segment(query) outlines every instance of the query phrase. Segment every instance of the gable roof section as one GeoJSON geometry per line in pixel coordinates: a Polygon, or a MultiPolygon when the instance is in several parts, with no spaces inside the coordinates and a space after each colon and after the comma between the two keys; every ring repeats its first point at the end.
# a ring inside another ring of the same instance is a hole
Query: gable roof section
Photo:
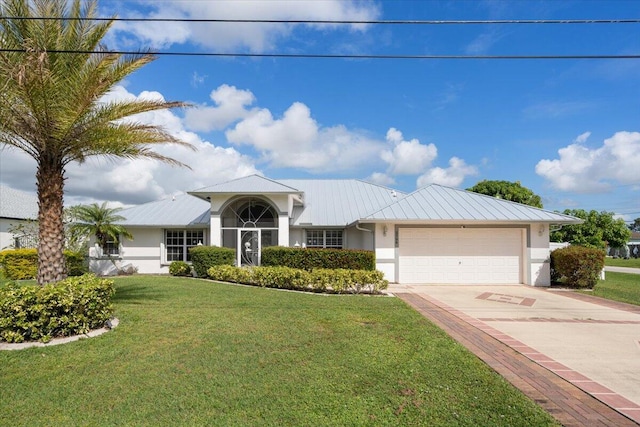
{"type": "Polygon", "coordinates": [[[226,194],[273,194],[278,193],[299,194],[300,190],[283,184],[277,181],[257,175],[250,175],[250,176],[239,178],[188,192],[188,194],[204,199],[211,193],[226,194]]]}
{"type": "Polygon", "coordinates": [[[36,195],[26,192],[14,189],[0,184],[0,218],[23,219],[29,219],[36,220],[38,217],[38,200],[36,195]]]}
{"type": "Polygon", "coordinates": [[[187,194],[182,194],[174,197],[147,203],[123,210],[118,213],[126,219],[118,223],[127,226],[153,226],[174,227],[197,226],[208,226],[210,222],[210,203],[187,194]]]}
{"type": "Polygon", "coordinates": [[[549,222],[561,224],[580,223],[579,219],[566,215],[472,192],[432,184],[414,192],[407,196],[375,212],[361,218],[361,222],[371,222],[388,220],[399,221],[416,221],[427,220],[436,222],[459,221],[510,222],[549,222]]]}
{"type": "Polygon", "coordinates": [[[333,179],[326,180],[285,179],[278,181],[285,185],[300,189],[304,194],[304,206],[295,206],[291,226],[344,226],[352,223],[366,215],[392,203],[407,194],[389,188],[355,179],[333,179]]]}

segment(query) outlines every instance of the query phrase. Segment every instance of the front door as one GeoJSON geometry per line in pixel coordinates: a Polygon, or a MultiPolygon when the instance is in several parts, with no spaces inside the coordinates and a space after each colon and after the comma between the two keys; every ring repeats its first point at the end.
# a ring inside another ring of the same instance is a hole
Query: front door
{"type": "Polygon", "coordinates": [[[256,266],[260,265],[260,258],[261,236],[260,229],[238,229],[237,265],[242,266],[256,266]]]}

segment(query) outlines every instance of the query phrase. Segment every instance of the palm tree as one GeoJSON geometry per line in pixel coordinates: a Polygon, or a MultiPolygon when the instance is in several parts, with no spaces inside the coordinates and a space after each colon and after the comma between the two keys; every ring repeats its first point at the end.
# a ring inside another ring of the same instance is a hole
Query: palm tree
{"type": "Polygon", "coordinates": [[[36,180],[39,205],[38,283],[43,284],[57,281],[66,277],[63,249],[64,243],[63,202],[66,165],[72,162],[83,163],[88,157],[100,155],[115,158],[149,158],[184,166],[176,160],[152,151],[156,144],[175,143],[194,148],[189,144],[171,135],[163,127],[136,122],[131,116],[149,111],[186,106],[181,102],[169,102],[162,100],[131,100],[105,101],[104,97],[117,83],[155,58],[151,54],[124,55],[110,52],[100,44],[114,20],[96,21],[97,1],[65,0],[2,0],[0,6],[0,145],[20,150],[37,160],[36,180]]]}
{"type": "Polygon", "coordinates": [[[104,251],[109,241],[119,243],[121,236],[133,240],[133,235],[122,225],[116,223],[125,219],[123,216],[116,214],[123,208],[108,208],[105,201],[101,206],[96,203],[88,205],[80,205],[69,208],[69,212],[73,220],[70,226],[70,230],[73,234],[83,236],[95,236],[97,242],[104,251]]]}

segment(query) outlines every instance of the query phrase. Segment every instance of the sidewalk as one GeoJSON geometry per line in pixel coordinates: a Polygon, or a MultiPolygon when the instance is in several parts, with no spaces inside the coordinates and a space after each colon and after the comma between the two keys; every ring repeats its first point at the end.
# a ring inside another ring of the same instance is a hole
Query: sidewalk
{"type": "Polygon", "coordinates": [[[640,368],[635,364],[640,362],[640,308],[616,303],[597,304],[593,297],[543,290],[522,285],[486,286],[391,285],[389,290],[439,326],[565,425],[570,426],[598,425],[607,426],[640,426],[640,368]],[[586,349],[581,337],[588,337],[586,349]],[[607,354],[614,359],[613,363],[607,360],[607,354]]]}

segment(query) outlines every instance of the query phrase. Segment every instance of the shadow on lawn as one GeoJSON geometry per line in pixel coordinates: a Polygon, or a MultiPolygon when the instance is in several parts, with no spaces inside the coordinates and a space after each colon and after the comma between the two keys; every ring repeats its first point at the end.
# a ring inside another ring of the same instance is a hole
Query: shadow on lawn
{"type": "Polygon", "coordinates": [[[116,303],[120,302],[124,302],[132,304],[140,304],[144,302],[164,300],[163,292],[148,285],[133,283],[124,283],[116,286],[116,292],[112,300],[116,303]]]}

